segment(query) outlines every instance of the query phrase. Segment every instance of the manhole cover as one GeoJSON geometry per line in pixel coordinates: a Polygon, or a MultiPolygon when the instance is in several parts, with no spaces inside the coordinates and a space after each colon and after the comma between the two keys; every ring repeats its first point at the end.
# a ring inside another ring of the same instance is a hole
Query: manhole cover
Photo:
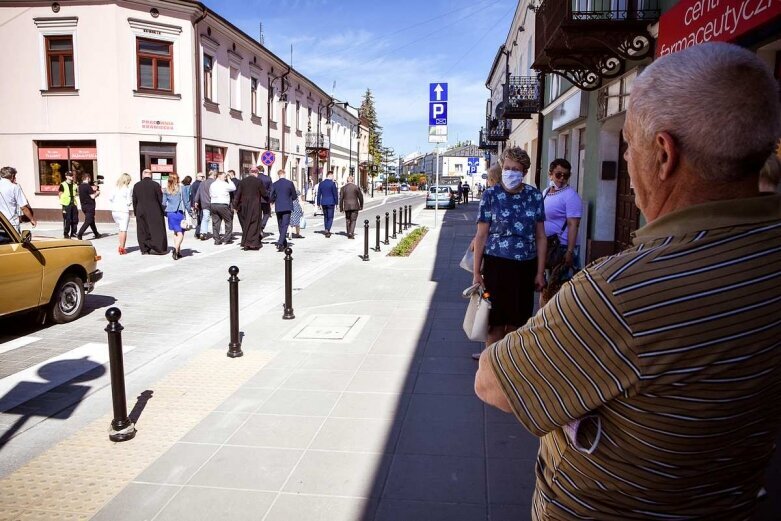
{"type": "Polygon", "coordinates": [[[324,314],[311,316],[306,322],[290,333],[286,337],[290,339],[308,341],[314,340],[342,342],[343,341],[350,341],[362,328],[368,317],[359,315],[351,315],[335,314],[333,315],[324,314]]]}
{"type": "Polygon", "coordinates": [[[350,327],[340,326],[322,326],[312,325],[306,327],[297,334],[294,338],[299,339],[313,339],[336,340],[343,339],[349,331],[350,327]]]}

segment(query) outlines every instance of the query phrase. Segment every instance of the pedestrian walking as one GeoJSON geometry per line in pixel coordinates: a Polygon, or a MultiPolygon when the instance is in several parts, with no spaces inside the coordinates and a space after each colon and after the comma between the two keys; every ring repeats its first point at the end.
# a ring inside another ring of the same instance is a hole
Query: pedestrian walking
{"type": "Polygon", "coordinates": [[[354,175],[349,175],[347,179],[347,183],[341,188],[339,200],[339,206],[340,212],[345,212],[346,226],[346,230],[348,239],[355,239],[355,228],[359,211],[363,209],[364,200],[362,191],[354,183],[354,175]]]}
{"type": "Polygon", "coordinates": [[[215,245],[226,244],[231,244],[233,241],[232,233],[233,225],[233,212],[230,205],[230,194],[236,190],[235,186],[232,182],[228,181],[226,172],[218,172],[216,179],[209,185],[210,202],[212,226],[212,232],[215,245]],[[225,235],[221,235],[221,230],[224,222],[225,235]]]}
{"type": "Polygon", "coordinates": [[[203,215],[202,209],[196,207],[196,197],[205,178],[204,174],[201,172],[196,173],[196,179],[190,187],[190,194],[189,203],[195,222],[194,235],[196,239],[200,239],[200,232],[203,215]]]}
{"type": "Polygon", "coordinates": [[[465,183],[462,186],[462,194],[461,192],[462,198],[462,202],[466,204],[467,202],[468,204],[470,189],[469,184],[465,183]]]}
{"type": "Polygon", "coordinates": [[[338,192],[337,187],[333,179],[333,171],[328,171],[326,179],[319,184],[317,191],[317,206],[323,209],[325,236],[330,239],[331,233],[331,228],[333,223],[335,207],[338,203],[338,192]]]}
{"type": "Polygon", "coordinates": [[[89,226],[93,234],[93,239],[99,239],[101,236],[98,231],[95,223],[96,203],[96,199],[100,194],[100,189],[98,184],[93,186],[90,174],[84,174],[78,188],[79,194],[79,199],[81,203],[81,209],[84,216],[84,220],[81,227],[78,232],[77,236],[78,240],[82,240],[84,233],[89,226]]]}
{"type": "Polygon", "coordinates": [[[211,225],[211,202],[210,187],[215,182],[217,174],[217,170],[210,170],[207,179],[202,182],[195,197],[195,207],[202,212],[202,216],[199,236],[200,240],[208,240],[211,236],[208,229],[211,225]]]}
{"type": "Polygon", "coordinates": [[[543,191],[543,198],[545,214],[545,232],[547,239],[546,286],[541,295],[541,305],[545,304],[566,281],[570,279],[580,269],[579,260],[580,250],[578,240],[578,233],[582,212],[582,201],[578,194],[569,184],[571,173],[571,165],[566,159],[558,158],[550,163],[549,172],[549,187],[543,191]]]}
{"type": "Polygon", "coordinates": [[[78,211],[78,188],[74,183],[74,173],[71,171],[65,171],[65,181],[62,182],[59,188],[59,200],[62,208],[63,222],[63,234],[64,238],[75,238],[77,234],[79,216],[78,211]]]}
{"type": "Polygon", "coordinates": [[[126,254],[126,243],[130,217],[130,210],[133,206],[130,185],[132,179],[129,174],[123,173],[119,177],[116,183],[116,188],[109,200],[113,219],[118,228],[118,253],[122,255],[126,254]]]}
{"type": "Polygon", "coordinates": [[[633,234],[633,247],[592,263],[566,284],[532,320],[488,348],[481,357],[474,388],[481,399],[509,413],[540,439],[532,513],[532,520],[575,519],[623,520],[634,519],[748,520],[754,513],[781,422],[776,398],[781,380],[779,301],[781,297],[781,194],[759,195],[758,173],[781,135],[781,115],[777,81],[763,60],[751,51],[731,44],[710,42],[665,55],[648,65],[633,82],[622,133],[627,145],[625,157],[637,205],[648,223],[633,234]]]}
{"type": "Polygon", "coordinates": [[[265,187],[258,177],[259,171],[257,167],[252,167],[248,176],[240,181],[234,195],[233,203],[242,226],[242,234],[240,244],[243,250],[258,250],[262,247],[261,236],[261,199],[268,196],[265,187]]]}
{"type": "Polygon", "coordinates": [[[260,206],[261,212],[261,217],[260,230],[261,232],[260,239],[270,234],[265,232],[266,226],[271,214],[271,195],[273,182],[270,176],[266,174],[264,168],[259,166],[258,169],[258,177],[265,190],[265,195],[261,196],[261,202],[260,206]]]}
{"type": "Polygon", "coordinates": [[[304,212],[301,203],[301,194],[294,181],[294,186],[296,190],[296,196],[293,202],[293,207],[290,218],[290,226],[294,229],[294,233],[291,234],[292,238],[301,239],[305,238],[300,233],[302,221],[304,221],[304,212]]]}
{"type": "Polygon", "coordinates": [[[2,212],[18,232],[21,232],[20,221],[21,216],[26,217],[34,227],[38,224],[26,198],[21,188],[16,182],[16,178],[17,172],[15,168],[7,166],[0,169],[0,212],[2,212]]]}
{"type": "Polygon", "coordinates": [[[175,261],[181,258],[181,246],[183,242],[185,230],[180,226],[185,217],[185,213],[188,209],[187,200],[183,187],[179,185],[179,179],[177,174],[170,173],[166,185],[163,189],[163,198],[162,203],[165,209],[168,229],[174,233],[174,246],[172,252],[172,257],[175,261]]]}
{"type": "Polygon", "coordinates": [[[192,206],[190,202],[192,197],[191,193],[192,183],[192,177],[188,175],[181,180],[181,186],[183,202],[186,208],[186,212],[192,216],[191,207],[192,206]]]}
{"type": "Polygon", "coordinates": [[[274,182],[272,186],[271,199],[273,203],[278,225],[279,235],[276,245],[278,252],[283,252],[288,245],[287,238],[287,233],[290,222],[290,215],[293,209],[293,202],[296,198],[296,190],[294,185],[290,180],[286,179],[284,170],[279,170],[278,175],[278,180],[274,182]]]}
{"type": "Polygon", "coordinates": [[[133,209],[136,217],[137,237],[140,250],[142,254],[165,255],[168,249],[167,235],[165,230],[164,219],[163,195],[160,185],[152,179],[152,171],[146,168],[142,173],[142,179],[134,185],[132,192],[132,199],[133,209]]]}
{"type": "MultiPolygon", "coordinates": [[[[544,288],[544,268],[546,255],[545,218],[541,192],[522,181],[531,164],[529,156],[521,147],[509,147],[503,152],[501,158],[502,172],[499,182],[485,191],[480,202],[477,219],[477,231],[474,241],[473,283],[478,284],[489,293],[492,305],[489,315],[489,326],[486,345],[490,345],[503,337],[507,332],[523,325],[532,315],[534,304],[534,291],[544,288]]],[[[472,356],[479,359],[479,352],[472,356]]]]}
{"type": "Polygon", "coordinates": [[[459,181],[456,190],[455,189],[456,195],[456,202],[461,203],[463,198],[462,191],[463,185],[462,181],[459,181]]]}

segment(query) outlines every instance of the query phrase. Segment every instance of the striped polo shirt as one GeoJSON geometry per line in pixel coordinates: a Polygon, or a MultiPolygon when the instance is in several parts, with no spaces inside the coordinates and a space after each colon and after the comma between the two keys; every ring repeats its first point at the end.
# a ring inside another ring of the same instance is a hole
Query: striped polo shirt
{"type": "Polygon", "coordinates": [[[534,520],[742,520],[750,517],[766,465],[772,453],[781,413],[781,195],[764,196],[697,205],[663,216],[636,232],[633,248],[599,260],[580,272],[528,324],[489,347],[489,361],[518,420],[541,440],[536,469],[537,483],[533,501],[534,520]],[[595,451],[589,454],[575,446],[562,427],[585,417],[576,440],[586,449],[599,437],[595,451]]]}

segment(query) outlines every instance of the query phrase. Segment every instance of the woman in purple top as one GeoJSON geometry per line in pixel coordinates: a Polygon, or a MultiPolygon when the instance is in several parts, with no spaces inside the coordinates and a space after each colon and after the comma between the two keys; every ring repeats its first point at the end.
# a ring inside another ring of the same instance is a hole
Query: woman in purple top
{"type": "Polygon", "coordinates": [[[545,236],[559,235],[559,247],[563,262],[561,267],[552,269],[548,274],[548,289],[542,296],[543,303],[551,298],[562,284],[571,278],[580,267],[578,259],[579,255],[578,234],[582,211],[582,201],[576,191],[568,185],[571,174],[571,165],[566,159],[558,158],[550,163],[549,172],[549,186],[543,193],[545,216],[545,236]]]}

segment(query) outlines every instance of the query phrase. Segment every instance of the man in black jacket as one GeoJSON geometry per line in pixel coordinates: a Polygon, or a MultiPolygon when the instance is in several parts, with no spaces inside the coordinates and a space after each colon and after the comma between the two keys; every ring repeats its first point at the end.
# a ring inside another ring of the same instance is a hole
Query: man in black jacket
{"type": "Polygon", "coordinates": [[[233,204],[238,214],[242,228],[241,247],[245,250],[257,250],[261,248],[261,198],[268,195],[264,186],[258,178],[258,169],[254,167],[250,169],[250,174],[239,182],[233,198],[233,204]]]}
{"type": "Polygon", "coordinates": [[[266,235],[264,231],[271,214],[271,199],[272,185],[273,183],[271,177],[265,173],[263,166],[258,166],[259,173],[258,178],[265,189],[266,195],[261,198],[261,203],[260,207],[261,211],[261,239],[266,235]]]}
{"type": "Polygon", "coordinates": [[[81,209],[84,215],[84,220],[82,225],[78,232],[77,236],[78,240],[82,240],[84,232],[90,227],[94,235],[93,239],[99,239],[101,236],[96,227],[95,220],[96,204],[95,200],[100,194],[100,189],[98,184],[94,188],[91,183],[91,178],[89,174],[85,174],[82,178],[82,182],[78,188],[81,209]]]}
{"type": "Polygon", "coordinates": [[[190,191],[190,200],[186,203],[195,210],[197,223],[195,227],[195,237],[196,239],[200,238],[200,231],[203,214],[202,210],[200,208],[196,208],[195,202],[198,191],[201,184],[205,178],[203,172],[198,172],[196,176],[196,181],[192,185],[190,191]]]}
{"type": "Polygon", "coordinates": [[[287,245],[287,241],[286,237],[290,221],[290,215],[293,209],[293,202],[296,198],[296,189],[294,184],[289,180],[285,178],[285,170],[280,170],[278,174],[280,178],[272,185],[271,200],[275,206],[275,211],[277,219],[279,231],[279,237],[276,243],[278,252],[283,252],[287,245]]]}
{"type": "Polygon", "coordinates": [[[142,173],[142,180],[133,186],[132,198],[133,208],[136,218],[138,243],[142,254],[163,255],[167,253],[167,235],[164,222],[164,213],[162,203],[162,193],[161,186],[153,180],[151,170],[145,169],[142,173]]]}

